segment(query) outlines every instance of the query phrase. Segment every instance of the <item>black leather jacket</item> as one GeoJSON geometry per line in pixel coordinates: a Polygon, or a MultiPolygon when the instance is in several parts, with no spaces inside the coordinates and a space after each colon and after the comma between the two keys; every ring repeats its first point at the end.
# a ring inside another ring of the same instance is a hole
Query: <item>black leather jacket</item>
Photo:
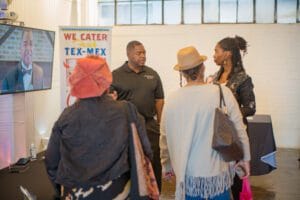
{"type": "MultiPolygon", "coordinates": [[[[246,74],[244,70],[236,73],[233,73],[226,83],[226,86],[230,88],[234,95],[240,107],[240,109],[244,119],[244,122],[246,122],[246,117],[254,115],[256,111],[255,95],[253,90],[254,86],[251,77],[246,74]]],[[[214,82],[218,82],[222,73],[222,70],[219,70],[214,76],[214,82]]]]}
{"type": "MultiPolygon", "coordinates": [[[[118,177],[129,170],[128,152],[129,142],[129,133],[128,115],[125,106],[129,105],[125,102],[119,101],[115,101],[110,97],[106,95],[94,98],[82,99],[73,105],[65,109],[54,125],[46,153],[45,161],[48,175],[53,183],[63,185],[70,188],[84,185],[103,184],[118,177]]],[[[141,119],[136,116],[135,121],[144,151],[148,157],[152,158],[152,152],[150,144],[148,140],[144,123],[141,119]]]]}

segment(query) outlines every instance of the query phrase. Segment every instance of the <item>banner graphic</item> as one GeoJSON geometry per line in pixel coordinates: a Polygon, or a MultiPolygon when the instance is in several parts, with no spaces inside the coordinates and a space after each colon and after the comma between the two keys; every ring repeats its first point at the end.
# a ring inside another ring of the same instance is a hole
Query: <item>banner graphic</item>
{"type": "MultiPolygon", "coordinates": [[[[66,102],[69,92],[68,81],[68,77],[74,68],[76,64],[76,59],[84,57],[88,55],[98,55],[106,59],[109,66],[110,66],[111,40],[111,27],[77,27],[65,26],[60,28],[59,32],[60,50],[60,54],[61,90],[61,107],[62,111],[67,105],[66,102]]],[[[70,99],[70,105],[76,100],[73,98],[70,99]]]]}

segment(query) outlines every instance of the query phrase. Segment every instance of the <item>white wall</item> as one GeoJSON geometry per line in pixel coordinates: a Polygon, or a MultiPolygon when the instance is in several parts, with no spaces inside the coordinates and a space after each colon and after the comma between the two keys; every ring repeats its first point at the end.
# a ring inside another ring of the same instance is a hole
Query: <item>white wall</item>
{"type": "MultiPolygon", "coordinates": [[[[207,55],[209,59],[206,64],[206,74],[211,74],[218,69],[213,62],[212,56],[215,44],[224,37],[238,35],[243,36],[250,43],[249,52],[244,59],[244,64],[247,71],[252,77],[255,87],[258,114],[271,114],[276,141],[278,147],[300,148],[300,124],[297,118],[300,114],[300,91],[298,87],[300,83],[300,62],[298,58],[300,50],[300,24],[246,24],[242,25],[234,24],[227,24],[221,25],[213,24],[211,25],[176,25],[162,26],[158,25],[148,26],[118,26],[113,28],[112,38],[112,69],[116,68],[122,64],[126,59],[125,49],[127,42],[134,39],[143,42],[147,51],[147,64],[157,70],[162,79],[166,95],[174,88],[179,86],[179,75],[171,69],[176,62],[176,54],[179,49],[190,44],[196,46],[200,52],[207,55]]],[[[60,113],[60,74],[58,30],[58,26],[75,25],[92,26],[96,21],[90,11],[93,7],[88,4],[92,1],[66,0],[14,0],[8,9],[19,14],[19,21],[24,21],[26,26],[57,31],[56,32],[53,78],[51,90],[28,93],[25,96],[25,117],[22,122],[26,124],[26,141],[24,148],[28,147],[31,142],[35,142],[39,147],[41,137],[49,136],[54,122],[60,113]]],[[[9,97],[0,95],[0,102],[8,101],[16,96],[9,97]]],[[[6,130],[14,131],[14,134],[20,134],[13,130],[9,126],[6,130]]],[[[0,138],[6,138],[2,134],[0,129],[0,138]]],[[[12,155],[12,161],[18,159],[12,155]]],[[[0,143],[2,149],[4,143],[0,143]]]]}

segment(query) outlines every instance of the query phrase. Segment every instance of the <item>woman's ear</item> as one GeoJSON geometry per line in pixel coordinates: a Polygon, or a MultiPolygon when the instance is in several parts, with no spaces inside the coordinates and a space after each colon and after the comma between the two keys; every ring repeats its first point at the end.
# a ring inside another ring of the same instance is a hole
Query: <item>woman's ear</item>
{"type": "Polygon", "coordinates": [[[225,58],[227,59],[231,59],[232,55],[232,52],[230,51],[226,51],[224,52],[225,54],[225,58]]]}

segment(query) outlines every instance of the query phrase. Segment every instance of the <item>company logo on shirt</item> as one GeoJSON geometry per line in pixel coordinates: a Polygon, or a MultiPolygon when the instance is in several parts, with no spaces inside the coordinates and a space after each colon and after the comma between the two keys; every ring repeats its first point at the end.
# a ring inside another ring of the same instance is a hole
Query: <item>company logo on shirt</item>
{"type": "Polygon", "coordinates": [[[152,75],[144,75],[144,77],[149,80],[155,79],[154,78],[154,76],[152,75]]]}

